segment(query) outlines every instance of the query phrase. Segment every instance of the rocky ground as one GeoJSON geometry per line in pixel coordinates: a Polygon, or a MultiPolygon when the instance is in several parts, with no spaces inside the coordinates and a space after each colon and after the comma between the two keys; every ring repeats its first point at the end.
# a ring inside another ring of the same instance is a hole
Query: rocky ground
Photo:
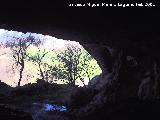
{"type": "MultiPolygon", "coordinates": [[[[2,82],[0,82],[1,89],[0,104],[0,114],[1,120],[58,120],[118,120],[116,119],[131,120],[154,119],[159,118],[160,104],[160,100],[141,100],[137,98],[130,98],[125,100],[105,102],[101,97],[105,96],[106,93],[92,87],[93,86],[83,87],[68,87],[65,85],[50,84],[44,81],[40,81],[36,84],[28,84],[24,86],[17,88],[13,88],[9,86],[2,82]],[[58,110],[48,111],[49,112],[44,111],[43,106],[46,103],[51,105],[55,104],[58,105],[62,105],[66,106],[67,110],[62,112],[58,110]]],[[[110,94],[109,90],[107,94],[110,94]]]]}
{"type": "MultiPolygon", "coordinates": [[[[31,115],[34,119],[35,120],[41,120],[49,119],[55,117],[54,113],[55,114],[59,114],[57,110],[57,112],[53,111],[50,111],[49,113],[42,111],[41,112],[44,103],[50,104],[63,105],[67,106],[66,102],[68,98],[69,95],[73,89],[76,89],[73,87],[69,87],[66,85],[51,84],[47,82],[40,80],[37,83],[29,84],[19,87],[13,88],[2,82],[0,82],[0,116],[5,119],[9,119],[4,117],[8,115],[14,120],[16,120],[21,119],[24,117],[28,120],[30,120],[31,119],[31,115]],[[38,103],[39,104],[38,106],[34,105],[34,103],[38,103]],[[20,115],[19,117],[19,113],[23,115],[22,116],[20,115]],[[37,116],[36,119],[35,119],[35,115],[37,116]]],[[[61,111],[60,114],[62,114],[61,111]]]]}

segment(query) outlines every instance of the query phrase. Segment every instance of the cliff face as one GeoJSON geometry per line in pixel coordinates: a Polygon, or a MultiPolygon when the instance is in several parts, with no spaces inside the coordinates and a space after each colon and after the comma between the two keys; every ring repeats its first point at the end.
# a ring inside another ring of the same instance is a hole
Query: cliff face
{"type": "Polygon", "coordinates": [[[122,12],[118,11],[112,11],[109,9],[93,9],[95,10],[87,9],[66,9],[61,11],[57,10],[50,12],[43,11],[43,15],[26,12],[28,14],[22,14],[21,17],[17,15],[13,17],[4,15],[0,22],[3,23],[3,28],[16,30],[24,32],[30,31],[40,33],[47,34],[63,39],[67,39],[76,41],[80,42],[89,53],[96,59],[102,70],[102,74],[100,75],[100,79],[94,89],[98,91],[90,102],[84,107],[78,110],[77,113],[83,113],[89,112],[91,113],[97,109],[102,108],[106,103],[111,102],[125,100],[132,98],[141,99],[145,100],[148,99],[159,99],[160,71],[160,57],[158,53],[160,50],[159,44],[160,36],[158,29],[160,25],[157,11],[140,11],[136,13],[132,11],[122,12]]]}

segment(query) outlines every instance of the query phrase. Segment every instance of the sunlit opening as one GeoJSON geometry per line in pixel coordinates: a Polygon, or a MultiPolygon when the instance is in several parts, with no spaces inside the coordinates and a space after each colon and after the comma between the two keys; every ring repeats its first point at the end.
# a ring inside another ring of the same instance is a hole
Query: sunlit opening
{"type": "Polygon", "coordinates": [[[44,35],[35,33],[24,33],[15,31],[11,31],[0,29],[0,69],[1,67],[0,76],[0,80],[5,83],[9,85],[14,87],[19,85],[22,86],[29,83],[35,83],[39,80],[43,80],[47,81],[51,83],[64,84],[69,84],[71,83],[80,86],[88,85],[89,80],[90,80],[95,76],[100,74],[101,70],[97,63],[95,59],[93,59],[90,55],[78,42],[66,40],[58,39],[54,37],[48,35],[44,35]],[[23,70],[21,69],[23,65],[23,70]]]}

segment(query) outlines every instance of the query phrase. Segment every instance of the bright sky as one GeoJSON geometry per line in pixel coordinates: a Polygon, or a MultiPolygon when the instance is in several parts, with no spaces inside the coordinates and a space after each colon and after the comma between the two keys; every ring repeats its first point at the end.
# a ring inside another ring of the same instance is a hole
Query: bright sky
{"type": "MultiPolygon", "coordinates": [[[[66,41],[61,39],[58,39],[54,37],[47,35],[43,36],[45,35],[35,33],[31,33],[35,38],[39,38],[41,39],[45,38],[45,42],[44,44],[48,46],[46,47],[52,47],[50,46],[54,47],[53,46],[57,48],[61,48],[65,47],[65,45],[66,41]]],[[[0,29],[0,42],[6,42],[4,41],[9,40],[9,38],[13,36],[16,37],[20,37],[22,35],[23,37],[27,37],[30,33],[27,33],[25,34],[21,32],[14,31],[10,31],[2,29],[0,29]]]]}
{"type": "Polygon", "coordinates": [[[45,37],[47,38],[46,41],[45,45],[49,47],[53,47],[53,46],[57,48],[61,48],[65,47],[65,45],[66,41],[61,39],[58,39],[54,37],[48,36],[45,37]]]}
{"type": "MultiPolygon", "coordinates": [[[[64,47],[65,48],[67,42],[71,42],[70,43],[75,45],[77,47],[82,47],[79,43],[79,42],[72,41],[60,39],[58,39],[54,37],[48,35],[44,35],[35,33],[31,33],[31,35],[32,35],[36,38],[38,39],[39,38],[43,43],[43,47],[45,47],[53,49],[53,48],[59,50],[61,49],[62,51],[64,47]]],[[[30,33],[29,32],[25,34],[21,32],[14,31],[10,31],[2,29],[0,29],[0,44],[1,42],[4,43],[7,41],[9,41],[13,40],[12,37],[20,37],[25,38],[30,35],[30,33]]],[[[82,87],[83,85],[80,80],[77,84],[81,85],[82,87]]],[[[84,81],[87,83],[88,83],[88,81],[84,81]]]]}
{"type": "Polygon", "coordinates": [[[2,34],[6,31],[4,29],[0,29],[0,34],[2,34]]]}

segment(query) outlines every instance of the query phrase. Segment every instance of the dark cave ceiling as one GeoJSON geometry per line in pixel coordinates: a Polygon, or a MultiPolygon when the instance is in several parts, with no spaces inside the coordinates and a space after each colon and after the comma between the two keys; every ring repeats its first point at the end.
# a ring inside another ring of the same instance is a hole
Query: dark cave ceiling
{"type": "Polygon", "coordinates": [[[61,2],[55,2],[55,4],[51,4],[46,2],[45,3],[41,3],[37,5],[32,3],[26,3],[22,5],[9,5],[5,8],[1,8],[0,13],[0,29],[14,30],[24,32],[33,32],[50,35],[54,36],[58,38],[67,39],[78,41],[83,43],[85,42],[90,43],[100,43],[98,42],[107,43],[116,43],[118,46],[121,42],[130,43],[135,43],[144,44],[142,43],[148,44],[152,46],[153,41],[157,42],[159,39],[160,15],[157,8],[128,8],[117,8],[113,9],[109,8],[70,8],[63,5],[66,5],[61,2]]]}

